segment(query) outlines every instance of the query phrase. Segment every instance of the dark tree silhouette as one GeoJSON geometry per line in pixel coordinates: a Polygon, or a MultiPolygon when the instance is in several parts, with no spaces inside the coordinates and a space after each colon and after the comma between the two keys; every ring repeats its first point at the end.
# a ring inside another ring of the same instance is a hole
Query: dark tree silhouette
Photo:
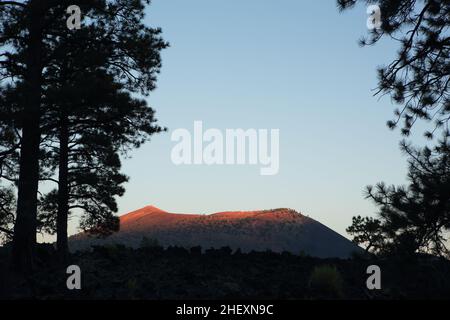
{"type": "Polygon", "coordinates": [[[90,76],[85,72],[76,79],[72,78],[68,83],[49,90],[48,97],[59,104],[49,103],[49,134],[46,138],[47,157],[52,165],[58,168],[58,177],[51,179],[57,182],[58,189],[44,197],[41,207],[42,211],[40,217],[51,233],[57,232],[58,251],[63,258],[67,255],[67,220],[71,209],[80,209],[85,213],[80,226],[86,231],[104,236],[118,229],[118,219],[111,215],[118,210],[114,196],[121,196],[124,192],[122,185],[127,179],[120,171],[120,163],[119,154],[126,154],[130,148],[138,147],[155,133],[159,132],[163,129],[155,125],[154,112],[144,101],[132,98],[128,93],[122,90],[120,84],[114,83],[113,78],[98,71],[90,76]]]}
{"type": "Polygon", "coordinates": [[[367,187],[367,195],[380,209],[378,213],[378,219],[355,217],[347,232],[354,235],[354,241],[361,244],[366,244],[368,250],[377,253],[397,253],[410,255],[419,252],[429,253],[442,256],[449,256],[446,236],[450,230],[450,145],[449,136],[447,133],[434,149],[425,148],[419,151],[402,141],[401,148],[409,156],[409,171],[408,175],[409,185],[405,187],[387,186],[383,183],[379,183],[375,188],[371,186],[367,187]]]}
{"type": "Polygon", "coordinates": [[[3,119],[0,123],[0,243],[12,239],[14,222],[15,222],[15,202],[14,185],[17,181],[16,174],[17,168],[17,159],[18,155],[17,151],[20,145],[18,136],[15,129],[15,124],[17,105],[12,99],[11,88],[6,88],[0,91],[0,119],[3,119]]]}
{"type": "MultiPolygon", "coordinates": [[[[29,0],[24,2],[0,1],[0,18],[3,23],[0,26],[0,46],[2,50],[0,57],[0,74],[2,79],[7,79],[15,85],[19,96],[24,97],[21,102],[20,129],[21,136],[18,187],[17,214],[14,232],[13,251],[13,261],[17,270],[32,269],[33,250],[36,241],[38,181],[43,178],[38,162],[42,157],[40,146],[50,141],[48,135],[57,134],[61,143],[58,153],[62,171],[59,178],[62,182],[58,192],[59,210],[59,223],[62,233],[68,219],[61,212],[67,212],[68,190],[63,187],[69,185],[68,172],[64,172],[64,163],[70,162],[66,142],[70,143],[70,131],[64,132],[68,127],[71,114],[63,112],[69,107],[64,102],[50,101],[50,88],[55,87],[64,78],[69,83],[72,75],[70,65],[65,69],[70,73],[64,76],[58,68],[61,64],[62,57],[67,56],[69,61],[74,58],[72,50],[77,45],[68,43],[71,33],[80,34],[78,40],[88,48],[97,48],[99,56],[103,64],[96,64],[95,56],[91,61],[93,70],[98,67],[118,85],[123,92],[138,92],[146,96],[155,86],[156,77],[161,65],[159,51],[168,45],[159,36],[160,30],[147,27],[142,23],[145,5],[151,2],[146,0],[81,0],[77,1],[55,0],[29,0]],[[81,7],[86,23],[81,30],[69,31],[65,24],[66,8],[74,3],[81,7]],[[59,108],[59,131],[50,132],[46,108],[51,105],[59,108]]],[[[109,153],[113,155],[116,150],[109,145],[109,153]]],[[[106,164],[106,160],[98,159],[100,164],[106,164]]],[[[89,148],[94,148],[94,137],[89,148]]],[[[91,222],[97,219],[86,219],[91,222]]],[[[93,151],[86,147],[85,151],[93,151]]]]}
{"type": "Polygon", "coordinates": [[[14,232],[13,253],[13,262],[18,270],[31,269],[33,253],[36,240],[36,231],[37,199],[39,172],[40,113],[41,88],[42,84],[44,23],[45,13],[48,7],[49,1],[30,0],[24,3],[15,1],[0,1],[0,19],[2,23],[0,27],[0,47],[6,48],[1,54],[0,62],[2,79],[6,76],[17,77],[23,81],[23,111],[21,116],[22,128],[22,135],[20,150],[17,213],[14,232]]]}
{"type": "Polygon", "coordinates": [[[7,187],[1,186],[0,189],[0,243],[12,240],[14,221],[15,223],[14,209],[15,211],[15,198],[12,187],[7,187]]]}
{"type": "MultiPolygon", "coordinates": [[[[119,173],[120,161],[117,152],[127,153],[129,148],[138,147],[154,133],[160,132],[162,128],[155,126],[154,111],[146,105],[145,101],[131,98],[130,92],[139,92],[145,95],[155,87],[156,75],[159,71],[161,63],[159,51],[168,45],[159,37],[160,30],[147,28],[141,22],[144,7],[135,1],[123,1],[111,6],[86,6],[83,11],[94,21],[99,22],[85,25],[83,29],[60,39],[62,57],[49,68],[49,81],[56,84],[57,89],[49,89],[50,119],[58,119],[55,125],[58,144],[56,150],[58,161],[57,219],[56,223],[58,251],[63,258],[67,255],[67,224],[69,209],[80,208],[86,213],[81,222],[82,228],[96,234],[105,235],[118,229],[118,220],[110,214],[118,210],[114,196],[120,196],[125,192],[121,184],[128,179],[119,173]],[[105,14],[111,24],[103,24],[105,14]],[[123,12],[127,12],[127,19],[123,20],[123,12]]],[[[44,201],[48,209],[49,201],[44,201]]]]}
{"type": "Polygon", "coordinates": [[[365,217],[357,216],[352,218],[352,225],[345,230],[350,234],[354,236],[353,241],[356,243],[365,247],[366,252],[380,253],[383,250],[385,238],[382,232],[381,221],[370,217],[365,217]]]}
{"type": "MultiPolygon", "coordinates": [[[[409,136],[413,124],[419,119],[434,123],[431,129],[424,134],[431,139],[437,129],[449,130],[450,110],[450,103],[448,90],[450,78],[450,36],[449,32],[450,22],[450,1],[446,0],[381,0],[377,2],[381,10],[382,25],[380,29],[374,29],[368,38],[361,40],[361,45],[373,45],[385,35],[399,42],[400,48],[394,61],[378,70],[378,94],[388,94],[401,107],[395,110],[395,118],[387,123],[390,128],[394,128],[403,120],[402,133],[409,136]]],[[[361,0],[336,0],[341,11],[352,7],[357,3],[369,3],[373,1],[361,0]]]]}

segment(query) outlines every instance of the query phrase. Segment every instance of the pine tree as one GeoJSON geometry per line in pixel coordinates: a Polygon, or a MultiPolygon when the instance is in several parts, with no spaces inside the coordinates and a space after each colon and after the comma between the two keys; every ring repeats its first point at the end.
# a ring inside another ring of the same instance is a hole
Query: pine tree
{"type": "Polygon", "coordinates": [[[44,46],[43,47],[44,31],[44,23],[45,12],[48,8],[49,0],[30,0],[25,3],[14,1],[0,1],[1,22],[0,37],[0,46],[7,49],[1,54],[2,59],[0,62],[2,75],[19,78],[23,83],[23,111],[21,115],[22,133],[20,148],[17,212],[14,231],[13,254],[13,262],[18,270],[30,270],[32,266],[32,260],[36,237],[37,198],[39,174],[40,111],[44,46]]]}
{"type": "MultiPolygon", "coordinates": [[[[402,133],[408,136],[414,124],[419,120],[433,122],[432,128],[424,133],[428,138],[432,138],[437,129],[449,130],[450,110],[450,98],[448,90],[450,79],[450,37],[448,32],[450,25],[450,1],[432,0],[417,1],[401,0],[381,0],[376,2],[380,9],[382,26],[378,29],[373,29],[368,39],[361,39],[361,45],[372,45],[378,42],[382,37],[388,37],[399,42],[400,48],[394,61],[387,65],[378,69],[378,94],[386,94],[391,96],[400,107],[395,110],[395,118],[388,122],[388,126],[393,129],[403,120],[402,133]]],[[[349,9],[358,3],[371,3],[365,0],[337,0],[338,5],[341,10],[349,9]]]]}
{"type": "Polygon", "coordinates": [[[57,232],[57,248],[62,258],[67,257],[67,221],[70,209],[78,209],[84,214],[81,224],[83,230],[104,236],[118,230],[118,219],[111,215],[118,210],[115,197],[123,195],[124,189],[122,184],[128,180],[120,171],[121,165],[119,155],[126,154],[132,148],[138,147],[152,135],[164,130],[155,124],[154,111],[142,100],[133,98],[108,76],[97,71],[90,77],[87,73],[80,74],[79,79],[73,79],[64,87],[60,86],[48,93],[48,97],[55,100],[59,105],[49,104],[49,114],[53,120],[49,124],[49,133],[46,139],[46,149],[51,150],[46,157],[51,165],[58,169],[58,177],[52,179],[58,183],[58,188],[42,199],[42,213],[39,217],[51,228],[46,229],[52,233],[57,232]]]}
{"type": "Polygon", "coordinates": [[[86,8],[91,19],[96,16],[99,23],[91,23],[82,29],[59,40],[65,54],[48,70],[50,82],[58,84],[56,89],[48,93],[51,119],[57,119],[56,128],[58,163],[57,219],[56,223],[58,252],[62,258],[67,257],[67,225],[69,210],[76,208],[86,213],[81,222],[81,227],[89,232],[105,235],[118,229],[118,220],[110,214],[118,210],[114,197],[123,195],[124,189],[120,186],[128,179],[119,173],[120,161],[117,152],[126,153],[131,147],[138,147],[152,135],[163,129],[155,125],[154,112],[144,101],[132,98],[130,93],[137,91],[145,95],[154,89],[157,74],[161,64],[159,51],[168,45],[159,38],[160,30],[147,28],[141,23],[144,7],[135,1],[120,1],[115,5],[101,7],[95,6],[86,8]],[[111,25],[104,24],[105,15],[111,21],[111,25]],[[127,13],[127,20],[123,20],[122,11],[127,13]]]}
{"type": "MultiPolygon", "coordinates": [[[[39,161],[45,162],[48,155],[46,144],[54,139],[52,135],[58,133],[61,141],[61,158],[66,152],[62,149],[66,144],[63,131],[67,126],[64,121],[68,119],[70,115],[60,117],[59,130],[52,132],[50,128],[56,128],[49,120],[48,108],[51,103],[59,108],[59,115],[64,115],[64,110],[69,107],[63,102],[47,101],[52,87],[57,87],[59,82],[70,83],[72,77],[70,64],[66,69],[69,73],[65,75],[54,73],[65,56],[74,59],[76,43],[70,45],[69,39],[76,40],[89,48],[97,48],[101,62],[107,64],[98,64],[94,56],[90,61],[92,72],[97,68],[103,68],[104,73],[120,86],[120,90],[147,95],[155,86],[156,76],[161,66],[159,51],[168,46],[159,36],[160,30],[147,27],[142,23],[145,5],[151,1],[129,0],[80,0],[75,2],[63,0],[29,0],[24,2],[8,1],[0,1],[0,17],[2,22],[0,26],[0,46],[3,50],[0,56],[0,73],[3,79],[8,79],[16,89],[17,100],[22,97],[18,128],[21,135],[19,166],[17,212],[14,231],[13,252],[13,261],[17,270],[28,270],[32,268],[33,252],[36,240],[38,194],[38,184],[40,179],[47,178],[48,174],[43,176],[43,168],[39,166],[39,161]],[[87,19],[83,29],[68,31],[65,21],[67,7],[74,4],[79,5],[87,19]]],[[[58,197],[61,205],[66,202],[67,197],[63,197],[64,187],[58,197]]],[[[60,225],[65,224],[64,215],[60,214],[60,225]]],[[[66,162],[64,158],[60,160],[61,164],[66,162]]],[[[62,173],[61,179],[68,175],[62,173]]]]}
{"type": "Polygon", "coordinates": [[[17,183],[17,168],[18,150],[20,146],[19,137],[15,130],[16,126],[15,120],[17,119],[17,102],[13,100],[14,96],[10,88],[4,88],[0,93],[0,119],[3,119],[0,123],[0,243],[11,240],[13,233],[13,229],[15,221],[15,183],[17,183]]]}
{"type": "Polygon", "coordinates": [[[441,256],[449,256],[448,241],[447,237],[450,230],[450,146],[449,135],[445,134],[443,139],[432,149],[426,147],[421,150],[415,148],[403,141],[401,145],[402,150],[409,158],[408,186],[388,186],[384,183],[380,183],[375,187],[367,187],[367,198],[371,199],[379,208],[378,217],[374,219],[357,217],[353,219],[353,224],[346,230],[354,236],[354,241],[360,244],[365,244],[370,251],[383,254],[402,254],[411,255],[418,252],[428,253],[441,256]]]}

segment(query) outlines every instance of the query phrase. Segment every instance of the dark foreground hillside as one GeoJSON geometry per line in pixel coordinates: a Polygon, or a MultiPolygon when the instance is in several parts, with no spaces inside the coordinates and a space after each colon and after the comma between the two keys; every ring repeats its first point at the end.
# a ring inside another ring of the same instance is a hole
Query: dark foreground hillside
{"type": "Polygon", "coordinates": [[[218,250],[206,250],[203,254],[199,248],[192,249],[151,247],[132,249],[121,246],[97,247],[91,252],[80,252],[71,256],[71,264],[79,265],[82,271],[82,289],[71,291],[66,289],[66,269],[58,266],[54,259],[52,249],[41,247],[39,255],[40,262],[35,274],[24,280],[8,271],[6,258],[7,254],[6,249],[0,249],[0,298],[78,299],[250,299],[352,299],[435,298],[439,299],[450,298],[450,261],[432,258],[396,259],[373,261],[357,258],[345,260],[312,258],[293,255],[288,253],[254,252],[244,254],[225,248],[218,250]],[[366,287],[366,268],[372,264],[380,265],[382,272],[382,291],[369,291],[366,287]]]}

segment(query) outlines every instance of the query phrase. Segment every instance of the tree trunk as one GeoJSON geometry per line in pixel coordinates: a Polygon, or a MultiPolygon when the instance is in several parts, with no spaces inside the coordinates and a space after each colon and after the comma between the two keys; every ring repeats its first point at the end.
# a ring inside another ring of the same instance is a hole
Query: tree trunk
{"type": "Polygon", "coordinates": [[[68,205],[69,198],[68,175],[68,167],[69,137],[67,116],[63,113],[61,119],[59,137],[60,141],[59,156],[59,175],[58,182],[59,182],[58,195],[57,230],[57,251],[61,262],[66,262],[68,257],[68,219],[69,203],[68,205]]]}
{"type": "Polygon", "coordinates": [[[32,270],[33,262],[34,249],[36,241],[37,197],[39,178],[40,111],[41,97],[42,69],[42,29],[44,12],[42,0],[30,0],[27,8],[28,12],[29,37],[26,55],[26,73],[24,76],[26,91],[23,115],[23,122],[22,139],[19,164],[20,168],[18,187],[17,215],[13,239],[12,260],[15,270],[24,272],[32,270]]]}

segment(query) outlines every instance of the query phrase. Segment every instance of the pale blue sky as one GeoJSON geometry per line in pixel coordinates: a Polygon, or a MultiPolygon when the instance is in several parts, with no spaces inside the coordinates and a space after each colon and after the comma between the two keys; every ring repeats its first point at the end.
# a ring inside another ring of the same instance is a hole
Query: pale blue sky
{"type": "Polygon", "coordinates": [[[246,210],[288,207],[310,216],[343,234],[353,215],[372,215],[376,210],[363,196],[364,186],[381,181],[396,184],[405,183],[406,162],[398,148],[400,132],[387,130],[385,123],[392,117],[392,107],[388,98],[379,99],[372,96],[376,83],[376,67],[389,61],[395,56],[396,44],[387,40],[372,48],[360,48],[356,41],[366,33],[366,14],[364,6],[340,15],[333,0],[322,1],[276,0],[153,0],[146,19],[149,25],[162,27],[164,38],[172,44],[163,54],[163,66],[157,88],[147,100],[156,110],[160,124],[168,127],[170,131],[154,137],[152,141],[132,153],[132,158],[123,161],[123,170],[130,178],[125,196],[119,199],[120,215],[150,204],[168,211],[190,213],[209,213],[228,210],[246,210]],[[178,128],[192,129],[194,120],[202,120],[205,128],[280,128],[280,170],[277,176],[260,176],[258,166],[175,166],[170,160],[170,152],[175,143],[170,140],[170,132],[178,128]]]}

